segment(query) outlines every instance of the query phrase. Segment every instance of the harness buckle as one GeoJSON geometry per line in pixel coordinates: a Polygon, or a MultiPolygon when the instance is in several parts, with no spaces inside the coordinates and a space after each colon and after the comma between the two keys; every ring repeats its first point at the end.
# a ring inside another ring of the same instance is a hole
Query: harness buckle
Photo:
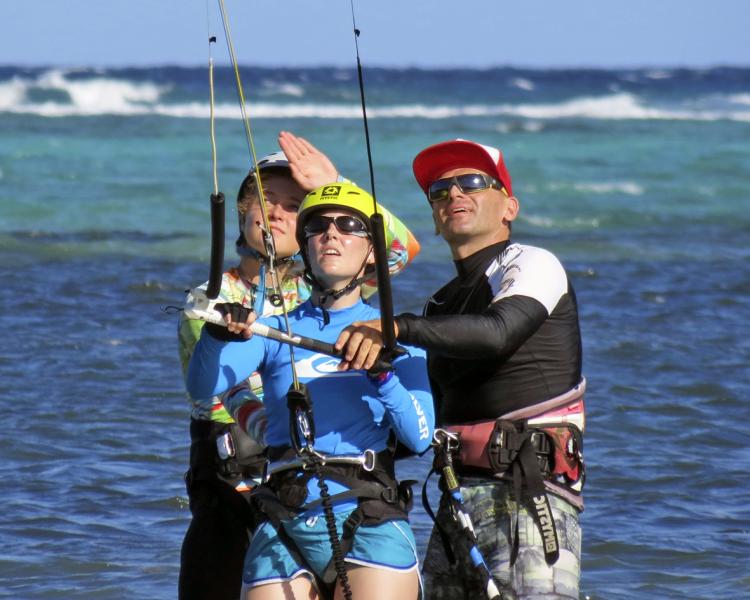
{"type": "Polygon", "coordinates": [[[315,450],[313,446],[309,445],[305,445],[299,450],[299,454],[301,461],[301,468],[306,471],[312,470],[317,465],[324,466],[326,463],[326,456],[323,454],[315,450]]]}
{"type": "Polygon", "coordinates": [[[217,455],[223,460],[227,460],[230,458],[235,456],[236,452],[234,442],[231,433],[228,431],[216,438],[217,455]]]}
{"type": "Polygon", "coordinates": [[[385,487],[381,492],[381,497],[386,503],[390,504],[394,504],[398,501],[399,497],[399,492],[398,488],[389,487],[385,487]]]}
{"type": "Polygon", "coordinates": [[[376,462],[376,453],[371,449],[366,449],[363,454],[363,458],[362,465],[363,470],[367,472],[371,472],[375,468],[376,462]]]}
{"type": "Polygon", "coordinates": [[[533,430],[531,436],[531,442],[535,449],[537,453],[548,455],[552,450],[549,439],[545,432],[541,430],[533,430]]]}
{"type": "Polygon", "coordinates": [[[312,425],[309,417],[310,417],[309,411],[303,411],[301,410],[296,413],[296,419],[299,430],[306,443],[309,443],[309,440],[315,436],[312,433],[312,425]]]}
{"type": "Polygon", "coordinates": [[[433,436],[433,441],[432,445],[436,447],[444,447],[446,452],[452,452],[458,449],[460,442],[460,438],[458,433],[451,432],[447,430],[439,428],[435,428],[433,436]]]}

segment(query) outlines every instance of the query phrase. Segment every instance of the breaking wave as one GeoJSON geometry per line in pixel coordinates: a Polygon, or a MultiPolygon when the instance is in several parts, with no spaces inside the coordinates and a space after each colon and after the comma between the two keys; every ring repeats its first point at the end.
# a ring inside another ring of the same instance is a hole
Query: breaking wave
{"type": "MultiPolygon", "coordinates": [[[[105,76],[82,79],[69,76],[63,69],[51,69],[33,77],[14,76],[0,83],[0,113],[28,114],[47,117],[94,116],[106,115],[127,116],[149,115],[203,119],[209,115],[209,103],[191,99],[180,101],[176,84],[121,79],[105,76]]],[[[750,94],[735,94],[727,96],[728,104],[717,108],[651,106],[639,96],[630,93],[618,92],[599,96],[583,96],[554,103],[446,104],[416,103],[370,106],[367,116],[375,118],[445,119],[465,117],[514,117],[538,121],[566,119],[621,120],[750,121],[750,94]]],[[[358,102],[342,103],[287,100],[283,101],[247,103],[251,118],[284,118],[361,119],[361,109],[358,102]]],[[[264,95],[275,94],[291,99],[305,97],[304,85],[265,81],[263,85],[264,95]]],[[[217,103],[215,110],[217,118],[235,119],[241,117],[237,103],[217,103]]],[[[513,84],[517,87],[533,92],[532,82],[518,78],[513,84]]]]}

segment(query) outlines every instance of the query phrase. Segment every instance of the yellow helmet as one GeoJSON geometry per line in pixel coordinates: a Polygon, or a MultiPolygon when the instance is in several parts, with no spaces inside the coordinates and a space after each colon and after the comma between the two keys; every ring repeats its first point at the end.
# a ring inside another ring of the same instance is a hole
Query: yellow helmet
{"type": "MultiPolygon", "coordinates": [[[[352,183],[342,182],[319,187],[308,193],[299,208],[296,229],[296,237],[300,248],[304,248],[306,240],[304,232],[304,224],[311,215],[322,210],[338,210],[342,209],[356,213],[364,222],[370,232],[372,232],[370,217],[376,209],[375,201],[370,194],[352,183]]],[[[382,212],[377,206],[377,213],[382,212]]]]}

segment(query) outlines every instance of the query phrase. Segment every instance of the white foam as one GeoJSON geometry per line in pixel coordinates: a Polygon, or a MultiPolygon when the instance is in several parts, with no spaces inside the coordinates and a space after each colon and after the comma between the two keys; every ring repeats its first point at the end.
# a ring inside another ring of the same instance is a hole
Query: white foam
{"type": "Polygon", "coordinates": [[[5,82],[0,83],[0,112],[11,112],[13,108],[21,105],[24,101],[26,93],[27,85],[24,81],[17,77],[13,78],[5,82]]]}
{"type": "Polygon", "coordinates": [[[25,79],[16,77],[6,83],[0,85],[0,111],[33,114],[44,116],[98,115],[107,114],[125,115],[148,114],[165,92],[169,90],[169,86],[160,86],[150,82],[133,82],[103,77],[83,80],[69,79],[64,70],[54,69],[40,74],[36,79],[25,79]],[[49,101],[41,103],[28,102],[28,93],[34,89],[39,90],[63,92],[70,98],[70,102],[49,101]]]}
{"type": "MultiPolygon", "coordinates": [[[[604,120],[664,120],[709,121],[725,120],[750,122],[750,111],[702,110],[667,110],[643,107],[626,96],[619,99],[581,99],[559,104],[483,105],[450,106],[446,105],[429,106],[421,104],[368,107],[368,118],[415,118],[439,120],[464,116],[481,117],[513,116],[537,121],[524,130],[531,131],[539,130],[539,121],[573,118],[604,120]]],[[[111,114],[129,116],[153,114],[183,118],[205,118],[209,112],[209,103],[155,104],[131,102],[122,97],[96,100],[96,93],[79,99],[76,104],[65,104],[53,101],[38,103],[17,102],[17,90],[0,89],[0,112],[35,114],[48,117],[91,116],[111,114]]],[[[249,103],[247,109],[252,118],[293,118],[358,119],[362,117],[360,104],[270,103],[249,103]]],[[[237,119],[241,114],[236,104],[220,104],[215,107],[216,118],[237,119]]]]}
{"type": "Polygon", "coordinates": [[[269,80],[265,80],[261,82],[263,87],[262,94],[265,95],[279,95],[295,97],[303,97],[305,94],[304,88],[298,84],[288,83],[282,83],[269,80]]]}
{"type": "Polygon", "coordinates": [[[528,132],[535,133],[542,131],[544,128],[544,124],[540,121],[527,121],[522,124],[521,130],[528,132]]]}
{"type": "Polygon", "coordinates": [[[560,228],[598,228],[601,224],[600,219],[595,217],[576,217],[572,219],[555,219],[538,215],[522,215],[521,219],[535,227],[547,229],[560,228]]]}
{"type": "Polygon", "coordinates": [[[529,80],[524,78],[515,78],[510,81],[510,85],[526,91],[530,91],[534,90],[536,86],[529,80]]]}
{"type": "Polygon", "coordinates": [[[663,111],[643,107],[632,94],[621,93],[598,97],[586,97],[574,99],[565,102],[552,104],[519,105],[515,107],[508,107],[514,114],[530,118],[547,119],[571,118],[614,119],[636,119],[657,118],[663,111]]]}
{"type": "Polygon", "coordinates": [[[643,106],[634,95],[627,93],[621,93],[604,96],[579,98],[556,104],[545,104],[506,106],[507,113],[530,118],[545,119],[580,118],[618,120],[681,120],[714,121],[723,119],[741,121],[750,121],[750,112],[665,109],[643,106]]]}
{"type": "MultiPolygon", "coordinates": [[[[36,79],[15,77],[0,84],[0,112],[38,115],[48,117],[115,115],[161,115],[179,118],[206,118],[209,112],[208,102],[197,102],[168,104],[161,101],[171,87],[150,82],[137,82],[115,79],[106,76],[80,80],[69,77],[64,70],[54,69],[40,74],[36,79]],[[30,102],[28,94],[32,89],[64,92],[71,101],[50,100],[43,102],[30,102]]],[[[647,119],[708,121],[725,120],[750,122],[750,110],[709,109],[669,109],[646,106],[632,93],[616,93],[603,96],[580,97],[557,103],[430,105],[423,103],[368,107],[368,118],[446,119],[460,117],[519,117],[531,121],[521,129],[533,132],[542,128],[542,121],[560,119],[641,120],[647,119]]],[[[247,106],[250,117],[271,119],[304,118],[341,119],[361,119],[361,107],[358,102],[321,104],[309,102],[274,103],[248,102],[247,106]]],[[[304,88],[296,84],[266,83],[266,93],[278,93],[297,98],[304,96],[304,88]]],[[[226,103],[215,106],[216,118],[235,119],[241,117],[237,103],[226,103]]],[[[734,105],[750,106],[750,94],[736,94],[729,97],[734,105]]]]}
{"type": "Polygon", "coordinates": [[[602,182],[578,183],[574,184],[574,188],[578,191],[586,193],[602,194],[621,193],[628,195],[638,196],[644,194],[644,187],[635,182],[629,181],[623,182],[602,182]]]}
{"type": "Polygon", "coordinates": [[[750,93],[742,93],[738,94],[735,94],[728,96],[728,99],[731,103],[745,105],[750,105],[750,93]]]}
{"type": "Polygon", "coordinates": [[[527,222],[534,226],[539,227],[549,228],[555,226],[556,222],[552,218],[544,216],[529,214],[520,216],[522,220],[527,222]]]}
{"type": "Polygon", "coordinates": [[[526,120],[518,122],[504,121],[498,122],[495,126],[495,131],[502,134],[506,134],[518,130],[530,133],[537,133],[544,130],[545,126],[543,122],[532,120],[526,120]]]}
{"type": "Polygon", "coordinates": [[[669,71],[663,70],[651,70],[647,72],[646,71],[645,75],[648,79],[655,80],[660,80],[669,79],[673,77],[673,73],[669,71]]]}
{"type": "Polygon", "coordinates": [[[158,101],[162,93],[168,90],[170,86],[158,86],[150,82],[136,83],[108,78],[102,78],[83,80],[67,80],[63,71],[53,70],[40,75],[36,83],[37,87],[41,89],[55,89],[67,92],[70,96],[72,104],[84,110],[90,110],[97,111],[101,109],[119,111],[126,111],[135,103],[153,104],[158,101]]]}
{"type": "MultiPolygon", "coordinates": [[[[634,181],[606,181],[602,182],[579,182],[575,183],[563,182],[550,182],[544,186],[547,191],[556,192],[564,192],[572,189],[578,192],[588,194],[610,194],[617,193],[635,196],[639,196],[644,194],[645,188],[640,184],[634,181]]],[[[531,192],[537,192],[534,188],[531,192]]]]}

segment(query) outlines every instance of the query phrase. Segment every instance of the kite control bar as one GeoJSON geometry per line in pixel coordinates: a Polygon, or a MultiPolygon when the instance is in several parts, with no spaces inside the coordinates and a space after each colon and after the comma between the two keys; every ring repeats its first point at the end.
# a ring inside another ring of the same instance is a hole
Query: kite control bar
{"type": "MultiPolygon", "coordinates": [[[[288,334],[282,331],[254,321],[250,328],[253,334],[297,347],[339,358],[343,357],[341,351],[337,350],[334,345],[323,341],[308,337],[294,334],[288,334]]],[[[208,298],[205,291],[199,287],[188,292],[185,303],[184,312],[187,318],[201,320],[222,326],[227,326],[223,316],[215,307],[217,300],[208,298]]],[[[379,370],[390,370],[390,364],[379,359],[372,369],[379,370]]]]}

